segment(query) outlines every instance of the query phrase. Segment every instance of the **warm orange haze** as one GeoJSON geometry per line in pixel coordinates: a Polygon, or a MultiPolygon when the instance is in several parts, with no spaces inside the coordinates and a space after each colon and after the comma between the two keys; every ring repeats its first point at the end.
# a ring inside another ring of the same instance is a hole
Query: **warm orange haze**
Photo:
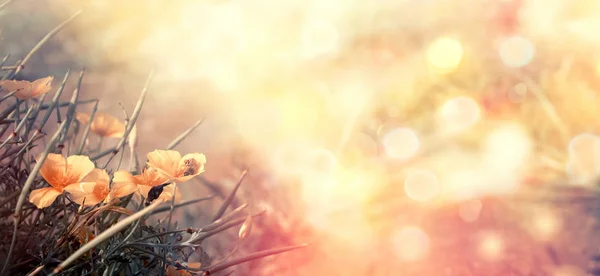
{"type": "MultiPolygon", "coordinates": [[[[87,68],[81,86],[80,100],[100,99],[96,114],[91,104],[78,108],[75,119],[95,135],[85,145],[116,146],[120,141],[149,71],[155,74],[133,132],[138,160],[126,152],[118,162],[130,168],[137,162],[148,167],[135,174],[110,165],[103,169],[77,153],[49,154],[40,172],[48,185],[32,192],[27,201],[42,209],[67,192],[78,205],[90,206],[135,194],[152,198],[152,188],[166,183],[159,202],[184,201],[214,193],[220,200],[173,213],[182,227],[202,227],[248,169],[234,206],[247,202],[248,213],[267,211],[263,216],[246,216],[243,225],[209,244],[216,260],[226,256],[240,237],[245,243],[233,256],[285,245],[311,243],[306,248],[239,265],[230,275],[445,275],[449,276],[540,275],[563,276],[600,275],[598,230],[600,154],[600,1],[591,0],[486,0],[308,1],[226,0],[130,1],[16,0],[0,12],[0,54],[11,53],[10,66],[27,53],[43,35],[79,10],[83,11],[47,44],[23,69],[21,81],[6,81],[0,97],[13,90],[18,100],[36,99],[59,86],[67,69],[87,68]],[[165,150],[170,141],[200,120],[199,126],[173,152],[165,150]]],[[[47,127],[50,137],[57,127],[53,117],[47,127]]],[[[72,91],[76,86],[74,79],[65,86],[72,91]]],[[[186,275],[172,268],[168,275],[186,275]]],[[[0,113],[9,104],[0,101],[0,113]]]]}

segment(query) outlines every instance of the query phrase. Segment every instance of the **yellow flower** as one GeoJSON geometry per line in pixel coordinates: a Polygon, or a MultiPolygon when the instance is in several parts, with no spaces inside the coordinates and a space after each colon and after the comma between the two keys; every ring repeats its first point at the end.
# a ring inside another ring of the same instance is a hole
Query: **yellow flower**
{"type": "Polygon", "coordinates": [[[51,84],[53,80],[52,76],[47,77],[39,79],[32,82],[26,81],[7,80],[0,82],[0,85],[5,92],[18,91],[13,95],[21,100],[25,100],[39,96],[48,92],[51,90],[51,84]]]}
{"type": "MultiPolygon", "coordinates": [[[[98,135],[102,137],[117,138],[121,138],[125,131],[125,123],[117,118],[111,115],[100,112],[95,113],[93,122],[91,123],[90,130],[98,135]]],[[[91,115],[86,113],[80,113],[76,113],[76,118],[82,125],[86,125],[89,123],[91,115]]]]}
{"type": "Polygon", "coordinates": [[[94,169],[92,172],[82,179],[80,183],[70,185],[64,188],[71,195],[71,199],[76,203],[81,205],[83,203],[84,206],[92,206],[104,201],[107,202],[115,198],[119,198],[130,194],[136,191],[137,187],[132,184],[117,182],[113,183],[112,188],[109,188],[110,177],[105,170],[99,169],[94,169]]]}
{"type": "MultiPolygon", "coordinates": [[[[168,183],[171,180],[166,176],[152,168],[147,168],[139,175],[133,175],[127,171],[119,170],[114,173],[113,184],[118,183],[123,186],[130,185],[135,185],[140,193],[144,198],[148,198],[148,193],[153,187],[168,183]]],[[[156,200],[163,201],[171,200],[174,188],[173,184],[162,187],[163,191],[156,200]]],[[[175,198],[176,201],[180,201],[181,195],[178,189],[175,198]]]]}
{"type": "Polygon", "coordinates": [[[94,163],[86,156],[74,155],[65,159],[61,154],[49,154],[46,159],[40,170],[41,175],[51,187],[37,189],[32,191],[29,198],[30,202],[37,206],[39,208],[44,208],[52,204],[56,198],[63,192],[64,188],[70,185],[81,182],[84,177],[94,170],[94,163]]]}
{"type": "Polygon", "coordinates": [[[203,172],[206,161],[205,154],[197,153],[186,154],[183,158],[179,152],[170,150],[156,150],[147,154],[148,162],[148,166],[153,168],[165,175],[175,182],[184,182],[203,172]]]}

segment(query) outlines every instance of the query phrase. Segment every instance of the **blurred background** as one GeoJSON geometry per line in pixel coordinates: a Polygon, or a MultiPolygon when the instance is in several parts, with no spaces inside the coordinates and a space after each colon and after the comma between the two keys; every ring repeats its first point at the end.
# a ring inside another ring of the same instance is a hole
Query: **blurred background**
{"type": "MultiPolygon", "coordinates": [[[[249,202],[252,210],[267,209],[241,253],[306,242],[313,244],[308,248],[237,267],[233,275],[527,275],[579,276],[594,273],[600,241],[597,218],[600,210],[597,181],[600,173],[600,109],[600,2],[595,0],[388,0],[373,1],[308,0],[172,0],[16,0],[0,13],[0,54],[11,54],[8,64],[14,64],[49,31],[80,9],[84,12],[39,51],[19,77],[30,79],[53,75],[57,86],[67,70],[86,68],[82,99],[100,99],[99,110],[124,119],[122,108],[131,113],[150,69],[156,72],[138,125],[139,153],[161,148],[202,117],[206,120],[178,149],[182,152],[205,152],[208,160],[204,181],[182,184],[185,200],[212,193],[227,194],[245,166],[251,168],[239,200],[249,202]]],[[[212,214],[210,204],[180,213],[182,225],[200,227],[212,214]]],[[[225,255],[235,242],[235,231],[207,246],[210,254],[225,255]]]]}

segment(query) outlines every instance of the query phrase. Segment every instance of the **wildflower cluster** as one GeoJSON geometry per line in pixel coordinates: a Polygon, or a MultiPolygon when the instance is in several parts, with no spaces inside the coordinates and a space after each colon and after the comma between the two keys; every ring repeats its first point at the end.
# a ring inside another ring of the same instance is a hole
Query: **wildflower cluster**
{"type": "Polygon", "coordinates": [[[216,198],[212,195],[183,202],[178,185],[188,181],[204,172],[206,157],[201,153],[189,153],[184,155],[173,149],[203,121],[201,120],[176,138],[164,149],[158,149],[148,153],[146,165],[140,168],[137,156],[137,123],[148,89],[150,76],[131,115],[121,119],[107,113],[97,112],[99,100],[80,100],[79,96],[84,74],[82,70],[69,102],[60,101],[71,73],[69,69],[49,103],[45,99],[53,89],[54,76],[33,80],[13,80],[20,72],[28,58],[67,23],[71,18],[51,32],[16,66],[2,67],[8,57],[1,62],[0,67],[7,72],[0,81],[0,193],[0,243],[0,275],[112,275],[118,272],[134,275],[207,275],[226,270],[234,265],[305,246],[292,246],[255,252],[248,255],[230,259],[250,234],[254,217],[265,212],[251,213],[246,211],[247,204],[236,206],[232,203],[247,171],[242,173],[239,181],[229,194],[222,194],[223,201],[211,220],[200,228],[178,228],[173,214],[176,209],[216,198]],[[235,249],[223,256],[208,256],[200,242],[237,226],[240,228],[235,249]],[[123,170],[121,161],[128,148],[130,155],[130,168],[123,170]],[[79,112],[80,106],[90,104],[94,106],[91,113],[79,112]],[[58,128],[52,130],[48,123],[55,116],[58,128]],[[102,146],[103,139],[114,139],[118,142],[102,146]],[[47,135],[47,131],[54,131],[53,135],[47,135]],[[165,217],[155,217],[166,213],[165,217]]]}

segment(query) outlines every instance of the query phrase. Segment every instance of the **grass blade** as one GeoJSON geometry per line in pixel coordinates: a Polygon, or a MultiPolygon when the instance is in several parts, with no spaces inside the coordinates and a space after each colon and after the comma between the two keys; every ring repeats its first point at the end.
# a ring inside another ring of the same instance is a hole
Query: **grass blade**
{"type": "Polygon", "coordinates": [[[17,64],[15,69],[10,71],[7,75],[4,76],[2,80],[9,79],[18,74],[24,67],[24,66],[39,49],[49,40],[61,30],[69,23],[77,17],[82,12],[81,10],[76,12],[73,16],[68,19],[64,21],[52,30],[38,42],[22,60],[17,64]]]}
{"type": "MultiPolygon", "coordinates": [[[[242,257],[229,261],[220,264],[208,269],[209,273],[212,274],[242,263],[251,261],[273,255],[280,254],[285,252],[302,248],[309,246],[309,244],[301,244],[303,245],[298,245],[266,250],[261,251],[250,254],[246,256],[242,257]]],[[[202,269],[197,271],[207,270],[206,269],[202,269]]]]}
{"type": "Polygon", "coordinates": [[[153,72],[151,71],[147,79],[144,87],[132,114],[131,120],[128,123],[125,131],[122,137],[115,148],[110,148],[104,151],[99,153],[91,158],[92,160],[96,160],[105,156],[111,153],[111,155],[105,166],[105,167],[109,164],[112,159],[119,151],[123,147],[139,116],[142,107],[145,100],[146,95],[153,76],[153,72]]]}
{"type": "Polygon", "coordinates": [[[132,223],[136,221],[145,215],[149,213],[158,207],[162,202],[156,201],[138,212],[120,221],[103,232],[87,243],[81,247],[56,267],[51,275],[58,273],[69,266],[72,263],[84,254],[90,250],[94,248],[107,239],[119,232],[127,226],[132,223]]]}
{"type": "Polygon", "coordinates": [[[181,134],[175,139],[167,146],[167,150],[170,150],[174,148],[182,141],[192,132],[200,125],[201,125],[204,120],[204,118],[195,123],[194,125],[181,134]]]}
{"type": "Polygon", "coordinates": [[[222,217],[226,210],[228,208],[232,201],[235,197],[236,193],[244,179],[247,174],[248,170],[243,170],[242,175],[232,191],[222,204],[212,220],[213,222],[217,220],[222,217]]]}

